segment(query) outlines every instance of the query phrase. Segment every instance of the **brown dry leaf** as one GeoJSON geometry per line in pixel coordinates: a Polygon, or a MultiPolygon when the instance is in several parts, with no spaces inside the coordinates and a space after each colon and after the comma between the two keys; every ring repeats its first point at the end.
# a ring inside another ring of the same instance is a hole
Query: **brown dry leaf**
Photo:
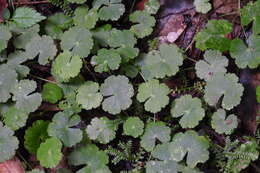
{"type": "Polygon", "coordinates": [[[6,7],[7,9],[8,4],[6,0],[0,0],[0,22],[3,22],[4,18],[3,20],[3,11],[6,7]]]}
{"type": "Polygon", "coordinates": [[[213,6],[217,13],[224,14],[226,14],[238,11],[238,0],[214,0],[213,2],[213,6]]]}
{"type": "Polygon", "coordinates": [[[4,162],[2,163],[0,163],[0,173],[25,173],[25,172],[24,168],[23,168],[21,163],[19,159],[15,157],[15,158],[12,159],[4,162]]]}

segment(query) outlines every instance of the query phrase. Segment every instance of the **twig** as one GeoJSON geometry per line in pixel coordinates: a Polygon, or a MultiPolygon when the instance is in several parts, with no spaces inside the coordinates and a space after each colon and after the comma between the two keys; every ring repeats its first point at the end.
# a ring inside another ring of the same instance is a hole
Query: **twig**
{"type": "Polygon", "coordinates": [[[32,1],[30,2],[26,1],[22,2],[24,1],[20,2],[14,2],[13,4],[18,6],[21,5],[31,5],[42,4],[51,3],[47,0],[42,0],[44,1],[32,1]]]}
{"type": "Polygon", "coordinates": [[[31,74],[28,74],[32,77],[40,80],[47,82],[55,84],[57,84],[57,82],[56,82],[42,78],[31,74]]]}

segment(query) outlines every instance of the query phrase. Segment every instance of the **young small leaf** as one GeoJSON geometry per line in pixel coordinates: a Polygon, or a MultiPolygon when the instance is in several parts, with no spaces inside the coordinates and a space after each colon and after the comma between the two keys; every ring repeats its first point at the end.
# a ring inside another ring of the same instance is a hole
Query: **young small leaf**
{"type": "Polygon", "coordinates": [[[64,144],[65,146],[70,147],[78,143],[82,140],[83,135],[81,130],[77,128],[75,128],[73,127],[79,124],[81,120],[79,115],[73,115],[71,116],[70,114],[63,112],[59,112],[54,115],[54,116],[51,123],[49,124],[48,128],[47,132],[48,131],[49,136],[51,136],[61,140],[64,144]]]}
{"type": "Polygon", "coordinates": [[[209,11],[210,11],[212,7],[209,1],[210,0],[195,0],[194,3],[195,7],[197,12],[200,12],[205,14],[209,11]]]}
{"type": "Polygon", "coordinates": [[[43,85],[42,97],[44,101],[46,101],[54,104],[60,100],[61,98],[62,100],[63,94],[62,89],[57,85],[53,83],[47,83],[43,85]]]}
{"type": "Polygon", "coordinates": [[[89,81],[85,83],[77,90],[77,94],[76,99],[78,103],[78,104],[82,105],[83,108],[87,110],[89,110],[93,108],[97,108],[101,103],[103,99],[103,97],[99,91],[99,84],[95,82],[89,81]]]}
{"type": "Polygon", "coordinates": [[[158,11],[160,7],[160,1],[158,0],[150,0],[146,2],[145,1],[144,7],[144,11],[150,14],[156,14],[158,11]]]}
{"type": "Polygon", "coordinates": [[[236,63],[238,67],[242,68],[246,68],[247,66],[250,68],[257,68],[260,63],[260,36],[251,35],[248,40],[248,45],[246,46],[242,40],[237,38],[233,40],[232,39],[230,50],[231,57],[235,59],[235,63],[236,63]]]}
{"type": "Polygon", "coordinates": [[[155,113],[159,112],[163,108],[169,103],[169,97],[167,96],[170,92],[169,88],[164,84],[160,84],[158,80],[157,80],[154,79],[147,82],[140,84],[138,89],[137,100],[141,102],[145,102],[144,107],[145,105],[145,110],[150,112],[155,113]]]}
{"type": "Polygon", "coordinates": [[[205,89],[205,93],[204,98],[207,103],[212,106],[217,104],[220,98],[223,96],[222,103],[223,104],[221,104],[224,109],[231,110],[231,109],[239,104],[241,100],[241,96],[242,96],[244,90],[243,86],[239,83],[238,82],[238,77],[234,74],[229,74],[231,73],[223,74],[219,73],[215,75],[214,75],[211,80],[208,81],[206,86],[205,89]]]}
{"type": "Polygon", "coordinates": [[[237,117],[233,114],[228,116],[226,116],[226,114],[225,110],[221,109],[218,109],[217,112],[214,113],[212,117],[211,124],[213,129],[215,129],[215,131],[221,134],[226,133],[224,134],[230,135],[237,126],[238,125],[238,121],[237,117]]]}
{"type": "Polygon", "coordinates": [[[46,17],[43,16],[35,10],[31,8],[25,7],[18,7],[20,8],[16,8],[13,15],[11,19],[13,21],[17,24],[17,26],[24,28],[30,27],[35,24],[45,19],[46,17]]]}
{"type": "Polygon", "coordinates": [[[24,142],[25,148],[32,154],[36,154],[37,151],[41,143],[45,141],[48,137],[47,129],[49,124],[49,122],[48,121],[38,120],[36,121],[35,121],[31,127],[27,128],[26,132],[25,130],[24,142]]]}
{"type": "Polygon", "coordinates": [[[35,81],[31,80],[20,80],[18,84],[15,85],[13,91],[12,90],[13,95],[12,100],[15,101],[16,101],[15,107],[20,110],[28,113],[33,112],[41,105],[42,99],[41,94],[39,93],[33,93],[37,87],[37,85],[35,81]]]}
{"type": "Polygon", "coordinates": [[[100,117],[102,118],[94,118],[91,120],[91,124],[87,126],[87,127],[86,131],[90,139],[95,140],[103,144],[106,144],[113,140],[115,138],[117,127],[118,129],[118,124],[113,121],[114,120],[109,120],[109,119],[105,117],[100,117]]]}
{"type": "Polygon", "coordinates": [[[0,163],[5,161],[11,159],[15,154],[16,149],[18,149],[18,146],[19,142],[15,136],[13,131],[7,127],[3,126],[2,122],[0,120],[0,155],[1,155],[0,159],[0,163]]]}
{"type": "Polygon", "coordinates": [[[212,50],[208,50],[210,51],[206,51],[204,55],[204,60],[200,60],[196,63],[195,67],[197,76],[201,79],[203,79],[207,81],[211,79],[213,75],[214,75],[217,73],[224,73],[227,71],[226,68],[228,65],[228,59],[224,56],[222,56],[220,52],[212,50]]]}
{"type": "Polygon", "coordinates": [[[205,116],[205,112],[202,106],[201,100],[198,98],[192,98],[192,96],[190,95],[184,95],[179,98],[175,99],[173,103],[171,111],[171,115],[174,117],[182,117],[179,122],[183,129],[184,128],[192,128],[196,127],[203,118],[205,116]]]}
{"type": "Polygon", "coordinates": [[[174,160],[178,162],[184,159],[184,158],[187,154],[187,157],[186,162],[189,167],[193,168],[199,163],[203,163],[209,159],[209,151],[208,153],[209,144],[208,140],[203,136],[198,136],[198,134],[194,131],[190,130],[183,133],[181,132],[176,134],[173,138],[171,143],[170,144],[171,158],[174,160]]]}
{"type": "Polygon", "coordinates": [[[52,67],[52,72],[57,79],[63,81],[67,81],[71,78],[75,77],[79,74],[83,63],[82,62],[81,58],[78,56],[73,56],[70,51],[66,51],[62,53],[58,55],[58,56],[54,61],[52,67]]]}
{"type": "Polygon", "coordinates": [[[163,143],[168,142],[170,141],[170,137],[171,129],[164,124],[163,122],[159,121],[157,122],[152,122],[148,123],[145,129],[145,133],[144,134],[141,138],[141,146],[147,151],[152,151],[154,148],[156,144],[156,140],[158,140],[163,143]]]}
{"type": "Polygon", "coordinates": [[[117,114],[126,109],[129,108],[132,103],[131,97],[134,95],[134,91],[133,86],[129,83],[129,79],[127,77],[120,75],[116,76],[112,75],[113,76],[108,77],[101,86],[100,90],[103,96],[106,97],[103,102],[102,105],[103,110],[104,110],[112,114],[117,114]]]}
{"type": "Polygon", "coordinates": [[[138,117],[129,117],[124,123],[123,130],[124,128],[124,134],[127,135],[131,136],[135,138],[140,137],[138,136],[142,135],[144,128],[144,124],[142,120],[138,117]]]}
{"type": "Polygon", "coordinates": [[[89,30],[86,29],[81,27],[72,27],[62,35],[61,42],[61,47],[64,51],[67,50],[71,50],[71,52],[74,56],[76,55],[81,57],[82,58],[86,57],[89,55],[91,48],[92,50],[93,44],[92,35],[89,30]]]}
{"type": "Polygon", "coordinates": [[[41,166],[48,168],[53,168],[58,165],[58,164],[62,158],[62,154],[61,150],[62,148],[62,144],[58,139],[54,138],[49,138],[43,143],[42,143],[37,151],[37,158],[40,162],[41,166]]]}
{"type": "Polygon", "coordinates": [[[114,70],[118,69],[121,62],[121,58],[119,54],[114,50],[113,49],[107,50],[109,49],[100,49],[97,56],[92,57],[91,62],[91,64],[95,66],[95,71],[100,73],[103,72],[108,72],[110,70],[114,70]]]}

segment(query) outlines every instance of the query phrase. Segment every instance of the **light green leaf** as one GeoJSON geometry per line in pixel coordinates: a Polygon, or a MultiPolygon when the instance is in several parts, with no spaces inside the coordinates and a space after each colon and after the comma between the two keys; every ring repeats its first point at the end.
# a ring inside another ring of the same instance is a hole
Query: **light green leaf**
{"type": "Polygon", "coordinates": [[[184,95],[179,98],[175,99],[173,103],[171,111],[171,115],[174,117],[182,117],[179,122],[183,129],[184,128],[192,128],[196,127],[203,118],[205,116],[205,112],[202,106],[201,100],[198,98],[192,98],[192,96],[190,95],[184,95]]]}
{"type": "Polygon", "coordinates": [[[53,60],[57,52],[57,49],[52,38],[49,36],[43,36],[41,37],[37,36],[33,38],[32,38],[30,42],[26,45],[26,52],[28,56],[31,59],[38,57],[38,60],[39,64],[44,65],[45,65],[51,60],[53,60]]]}
{"type": "Polygon", "coordinates": [[[218,109],[217,112],[214,113],[212,117],[211,124],[212,128],[215,129],[216,132],[221,134],[226,133],[224,134],[230,135],[233,131],[238,125],[238,120],[236,116],[234,114],[226,116],[226,111],[222,109],[218,109]]]}
{"type": "Polygon", "coordinates": [[[57,56],[52,65],[52,72],[57,79],[63,81],[67,81],[71,78],[76,77],[80,72],[80,70],[83,64],[81,59],[79,56],[75,56],[70,53],[72,52],[66,51],[57,56]]]}
{"type": "Polygon", "coordinates": [[[99,84],[95,82],[89,81],[87,81],[77,90],[77,94],[76,99],[78,103],[78,104],[82,105],[83,108],[87,110],[89,110],[93,108],[97,108],[101,103],[103,99],[103,97],[99,91],[99,84]]]}
{"type": "Polygon", "coordinates": [[[209,11],[210,11],[212,7],[209,1],[210,0],[196,0],[194,1],[194,5],[195,7],[197,12],[200,12],[205,14],[209,11]]]}
{"type": "Polygon", "coordinates": [[[250,68],[257,68],[260,63],[260,36],[257,36],[251,35],[248,40],[248,45],[246,46],[242,40],[237,38],[233,40],[232,39],[230,50],[231,57],[235,59],[235,61],[236,65],[240,68],[246,68],[247,66],[250,68]]]}
{"type": "Polygon", "coordinates": [[[109,161],[109,158],[105,152],[99,149],[96,145],[92,144],[88,144],[86,145],[76,149],[70,154],[68,159],[70,164],[75,165],[75,166],[80,165],[87,164],[92,170],[101,168],[106,165],[109,161]]]}
{"type": "Polygon", "coordinates": [[[244,90],[243,86],[239,83],[238,82],[238,77],[234,74],[229,74],[231,73],[223,74],[219,73],[215,75],[214,75],[211,80],[208,81],[205,88],[205,93],[204,98],[207,103],[212,106],[216,105],[219,101],[219,99],[223,96],[222,102],[221,104],[224,109],[231,110],[231,109],[239,104],[241,100],[241,96],[242,96],[244,90]]]}
{"type": "Polygon", "coordinates": [[[120,54],[123,63],[127,63],[131,60],[132,60],[137,57],[139,53],[139,49],[138,48],[128,47],[121,47],[117,49],[116,50],[118,54],[120,54]]]}
{"type": "Polygon", "coordinates": [[[132,103],[131,97],[134,95],[134,91],[133,87],[129,82],[128,78],[124,76],[120,75],[116,76],[112,75],[113,76],[108,77],[101,86],[100,90],[103,96],[106,97],[103,102],[102,105],[103,110],[104,110],[112,114],[117,114],[126,109],[129,108],[132,103]]]}
{"type": "Polygon", "coordinates": [[[0,153],[1,157],[0,158],[0,162],[3,162],[12,158],[15,154],[16,149],[18,149],[18,146],[19,142],[15,136],[14,137],[14,132],[12,130],[5,126],[4,127],[1,121],[0,122],[0,153]]]}
{"type": "Polygon", "coordinates": [[[144,124],[142,120],[138,117],[129,117],[124,123],[123,127],[124,131],[124,134],[127,135],[131,136],[135,138],[136,138],[143,134],[144,126],[144,124]]]}
{"type": "Polygon", "coordinates": [[[26,45],[30,42],[32,38],[34,38],[38,36],[39,38],[39,34],[38,33],[40,29],[40,26],[37,24],[36,24],[22,32],[20,34],[18,37],[16,37],[13,43],[15,47],[21,49],[25,49],[26,45]]]}
{"type": "Polygon", "coordinates": [[[14,52],[9,54],[8,57],[7,65],[18,73],[20,78],[24,78],[25,77],[29,74],[30,70],[29,67],[28,67],[24,65],[20,65],[23,63],[27,61],[28,59],[28,58],[27,54],[23,51],[16,51],[14,52]]]}
{"type": "Polygon", "coordinates": [[[156,145],[156,146],[152,152],[151,153],[152,156],[157,159],[165,161],[168,160],[172,160],[171,158],[170,143],[168,142],[167,142],[160,144],[156,145]]]}
{"type": "Polygon", "coordinates": [[[94,39],[97,43],[99,45],[103,47],[107,47],[108,45],[108,39],[110,36],[110,31],[112,27],[110,24],[105,24],[105,25],[98,27],[93,30],[92,29],[92,34],[94,39]]]}
{"type": "Polygon", "coordinates": [[[81,120],[79,115],[71,115],[67,113],[63,112],[59,112],[54,115],[54,116],[51,123],[49,124],[48,128],[47,132],[48,131],[49,136],[51,136],[61,140],[64,144],[65,146],[70,147],[78,143],[82,140],[83,135],[81,130],[77,128],[75,128],[73,127],[79,124],[81,120]]]}
{"type": "Polygon", "coordinates": [[[160,1],[158,0],[150,0],[146,2],[145,1],[144,7],[144,11],[150,14],[156,14],[158,11],[160,7],[160,1]]]}
{"type": "Polygon", "coordinates": [[[96,8],[100,8],[99,10],[99,14],[98,14],[100,19],[103,20],[107,21],[108,20],[116,21],[117,20],[122,16],[125,11],[125,7],[121,2],[121,0],[95,0],[93,3],[93,7],[96,8]]]}
{"type": "Polygon", "coordinates": [[[11,129],[14,130],[18,130],[20,128],[25,126],[29,115],[27,114],[29,113],[24,112],[20,110],[19,110],[13,106],[10,106],[7,111],[3,113],[3,116],[4,120],[3,120],[6,126],[7,126],[11,129]]]}
{"type": "Polygon", "coordinates": [[[142,72],[147,79],[156,78],[163,78],[167,76],[172,76],[176,74],[179,70],[179,65],[180,67],[183,63],[183,55],[180,49],[175,45],[174,44],[170,45],[165,44],[161,44],[158,51],[154,50],[148,53],[144,58],[141,66],[142,72]]]}
{"type": "Polygon", "coordinates": [[[108,42],[109,46],[114,48],[123,47],[134,47],[134,46],[137,42],[137,41],[134,35],[131,31],[127,30],[122,30],[112,29],[110,32],[110,37],[109,35],[108,42]]]}
{"type": "Polygon", "coordinates": [[[219,52],[217,51],[211,50],[209,50],[205,52],[204,56],[204,60],[200,60],[196,63],[195,67],[197,76],[201,79],[203,79],[207,81],[211,79],[213,75],[214,75],[217,73],[222,73],[227,71],[226,68],[228,65],[228,59],[219,52]]]}
{"type": "Polygon", "coordinates": [[[1,66],[0,64],[0,101],[1,103],[5,102],[11,97],[10,93],[13,89],[14,87],[17,83],[17,73],[11,68],[7,65],[6,64],[2,64],[1,66]]]}
{"type": "Polygon", "coordinates": [[[49,122],[48,121],[38,120],[34,122],[31,127],[27,128],[25,132],[24,141],[24,145],[27,150],[32,154],[36,154],[37,151],[41,143],[45,141],[48,137],[47,129],[49,124],[49,122]]]}
{"type": "Polygon", "coordinates": [[[87,126],[87,127],[86,131],[90,139],[95,140],[103,144],[106,144],[113,140],[115,138],[117,127],[118,129],[118,124],[112,120],[110,120],[106,117],[102,117],[100,118],[94,118],[91,120],[91,124],[87,126]]]}
{"type": "Polygon", "coordinates": [[[43,100],[54,104],[60,100],[61,98],[62,100],[63,94],[62,89],[57,85],[53,83],[47,83],[43,85],[42,96],[43,100]]]}
{"type": "Polygon", "coordinates": [[[93,29],[95,26],[98,20],[98,12],[97,8],[93,8],[89,10],[87,7],[81,6],[75,10],[75,16],[73,18],[74,24],[78,26],[83,27],[87,29],[93,29]]]}
{"type": "Polygon", "coordinates": [[[13,15],[11,19],[13,22],[17,24],[17,26],[24,28],[30,27],[39,22],[45,19],[46,17],[43,16],[35,10],[31,8],[25,7],[18,7],[20,8],[16,8],[13,15]]]}
{"type": "Polygon", "coordinates": [[[163,143],[168,142],[170,141],[170,137],[171,129],[164,124],[163,122],[159,121],[155,122],[149,122],[146,127],[145,129],[145,133],[144,134],[141,138],[141,146],[147,151],[152,151],[154,148],[156,144],[156,140],[158,140],[163,143]]]}
{"type": "Polygon", "coordinates": [[[145,110],[150,112],[155,113],[159,112],[163,108],[169,103],[169,99],[168,95],[170,92],[169,88],[164,84],[160,84],[158,80],[153,79],[149,81],[141,84],[140,84],[138,89],[137,100],[141,102],[145,102],[144,107],[145,105],[145,110]]]}
{"type": "Polygon", "coordinates": [[[72,27],[62,35],[61,42],[61,48],[64,50],[71,50],[71,51],[74,56],[76,55],[81,57],[82,58],[86,57],[89,55],[91,48],[92,50],[93,44],[92,35],[89,30],[79,27],[72,27]]]}
{"type": "Polygon", "coordinates": [[[15,101],[16,101],[15,107],[20,110],[28,113],[33,112],[40,106],[42,101],[41,94],[39,93],[33,93],[37,87],[37,85],[35,81],[31,80],[22,80],[17,84],[15,85],[13,91],[12,90],[13,95],[12,100],[15,101]]]}
{"type": "Polygon", "coordinates": [[[201,31],[195,36],[196,46],[198,48],[204,51],[204,50],[209,49],[213,49],[221,51],[221,52],[229,50],[230,46],[231,40],[230,40],[224,36],[232,31],[232,24],[225,20],[209,20],[207,24],[205,29],[201,31]]]}
{"type": "Polygon", "coordinates": [[[1,24],[0,27],[0,52],[6,48],[7,48],[7,44],[9,40],[12,36],[12,35],[7,26],[1,24]]]}
{"type": "Polygon", "coordinates": [[[148,13],[144,11],[141,11],[137,10],[129,16],[129,20],[134,23],[138,23],[134,25],[129,29],[139,38],[143,38],[151,34],[156,21],[155,22],[155,18],[148,13]]]}
{"type": "Polygon", "coordinates": [[[186,162],[189,167],[193,168],[199,163],[203,163],[209,159],[209,151],[208,153],[209,144],[208,140],[204,137],[202,136],[198,136],[198,134],[194,131],[190,130],[183,133],[179,133],[175,135],[170,144],[171,158],[176,161],[178,162],[184,159],[187,154],[186,162]]]}
{"type": "Polygon", "coordinates": [[[58,164],[62,158],[62,154],[61,150],[62,148],[62,144],[58,139],[54,138],[49,138],[43,143],[42,143],[37,151],[37,158],[40,162],[41,166],[48,168],[53,168],[58,165],[58,164]]]}
{"type": "Polygon", "coordinates": [[[120,56],[115,50],[111,49],[110,50],[106,49],[99,49],[98,54],[97,56],[92,57],[91,62],[91,64],[95,66],[95,71],[100,73],[103,72],[108,72],[110,70],[114,70],[118,69],[121,62],[121,58],[120,56]]]}

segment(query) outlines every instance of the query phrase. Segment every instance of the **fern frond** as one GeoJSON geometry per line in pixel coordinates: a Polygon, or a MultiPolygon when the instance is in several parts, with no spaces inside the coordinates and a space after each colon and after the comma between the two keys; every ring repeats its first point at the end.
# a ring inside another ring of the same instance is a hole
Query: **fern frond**
{"type": "Polygon", "coordinates": [[[49,0],[49,2],[53,4],[55,6],[61,8],[66,15],[71,16],[73,15],[73,11],[69,5],[69,2],[65,0],[49,0]]]}

